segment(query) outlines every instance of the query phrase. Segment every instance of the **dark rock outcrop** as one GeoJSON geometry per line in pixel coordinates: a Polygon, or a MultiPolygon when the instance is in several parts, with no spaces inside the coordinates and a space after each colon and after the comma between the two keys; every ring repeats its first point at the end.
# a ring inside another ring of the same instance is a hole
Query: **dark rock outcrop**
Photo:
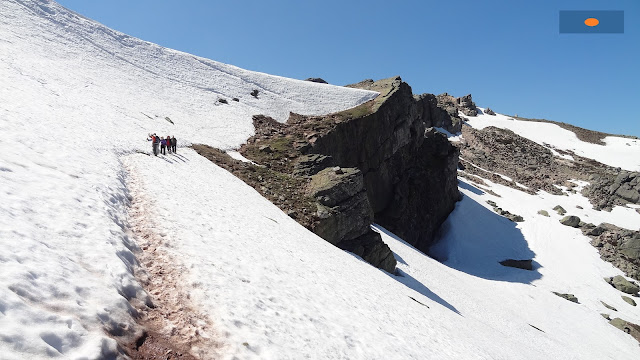
{"type": "Polygon", "coordinates": [[[436,127],[443,128],[451,133],[459,133],[462,128],[463,119],[458,114],[458,109],[455,98],[445,93],[441,95],[426,94],[416,95],[415,99],[425,120],[425,127],[436,127]]]}
{"type": "Polygon", "coordinates": [[[637,305],[635,301],[629,297],[625,296],[621,296],[624,301],[633,306],[636,306],[637,305]]]}
{"type": "Polygon", "coordinates": [[[564,216],[560,221],[560,223],[566,226],[574,227],[575,228],[579,227],[581,221],[579,217],[575,216],[564,216]]]}
{"type": "Polygon", "coordinates": [[[533,270],[532,260],[531,259],[527,260],[520,260],[508,259],[500,262],[501,265],[508,267],[512,267],[527,270],[533,270]]]}
{"type": "Polygon", "coordinates": [[[468,116],[477,116],[477,108],[471,99],[471,94],[460,98],[456,98],[446,93],[438,95],[428,94],[417,95],[414,97],[420,109],[421,115],[425,122],[425,127],[438,127],[446,129],[449,133],[459,133],[462,129],[463,120],[459,115],[459,111],[468,116]]]}
{"type": "Polygon", "coordinates": [[[485,114],[495,116],[496,114],[493,110],[487,107],[484,111],[485,114]]]}
{"type": "Polygon", "coordinates": [[[619,329],[629,334],[640,343],[640,325],[628,322],[619,318],[615,318],[611,320],[610,319],[609,323],[619,329]]]}
{"type": "MultiPolygon", "coordinates": [[[[255,133],[240,150],[242,155],[252,160],[255,164],[234,161],[218,150],[197,144],[194,149],[247,182],[298,222],[334,245],[354,253],[373,265],[394,273],[396,261],[392,253],[379,234],[369,229],[374,220],[423,251],[427,251],[434,239],[434,234],[460,198],[457,186],[458,149],[452,145],[444,135],[426,126],[432,124],[432,109],[414,97],[409,86],[398,77],[379,81],[367,80],[352,86],[377,91],[381,94],[375,99],[354,108],[324,116],[305,116],[291,113],[286,125],[261,115],[254,116],[255,133]]],[[[449,120],[443,127],[452,128],[449,120]]]]}
{"type": "Polygon", "coordinates": [[[460,197],[457,186],[458,149],[452,145],[445,136],[425,126],[432,123],[431,110],[413,96],[410,87],[398,77],[374,82],[366,81],[353,86],[381,92],[370,113],[358,114],[357,110],[335,116],[335,127],[320,133],[307,152],[330,156],[338,166],[359,168],[363,173],[365,187],[376,221],[421,250],[427,251],[433,241],[435,232],[453,209],[455,203],[460,197]],[[339,119],[341,115],[348,118],[339,119]],[[354,112],[361,116],[353,116],[354,112]]]}
{"type": "Polygon", "coordinates": [[[592,177],[590,185],[584,188],[582,192],[594,205],[595,209],[611,210],[614,206],[630,204],[640,204],[640,173],[636,172],[621,171],[615,175],[608,173],[597,175],[592,177]]]}
{"type": "Polygon", "coordinates": [[[305,81],[315,82],[317,83],[328,84],[325,80],[321,78],[316,78],[313,77],[305,79],[305,81]]]}
{"type": "Polygon", "coordinates": [[[395,269],[396,262],[392,252],[387,245],[383,243],[380,235],[372,230],[369,225],[373,222],[373,213],[364,187],[364,183],[361,171],[354,168],[329,167],[312,176],[308,186],[308,194],[317,200],[317,221],[312,229],[319,236],[342,249],[350,251],[376,266],[392,273],[395,269]]]}
{"type": "Polygon", "coordinates": [[[476,107],[475,103],[472,101],[472,97],[471,94],[468,94],[462,97],[458,98],[457,97],[457,102],[460,109],[466,116],[477,116],[478,113],[476,107]]]}
{"type": "Polygon", "coordinates": [[[552,292],[556,295],[567,300],[575,303],[579,303],[578,299],[572,294],[564,293],[552,292]]]}
{"type": "Polygon", "coordinates": [[[566,210],[561,206],[560,205],[556,205],[553,209],[555,211],[560,215],[564,215],[566,214],[566,210]]]}
{"type": "Polygon", "coordinates": [[[608,283],[617,289],[623,292],[628,294],[635,295],[640,291],[640,287],[636,284],[627,280],[621,275],[618,275],[614,277],[604,278],[608,283]]]}
{"type": "Polygon", "coordinates": [[[617,311],[617,309],[613,307],[602,301],[601,302],[603,305],[604,306],[608,309],[612,310],[613,311],[617,311]]]}
{"type": "Polygon", "coordinates": [[[505,217],[511,221],[516,222],[522,222],[525,220],[522,216],[510,213],[509,211],[504,210],[495,203],[494,201],[488,200],[487,203],[488,204],[493,207],[493,211],[505,217]]]}
{"type": "Polygon", "coordinates": [[[627,276],[640,281],[640,231],[636,231],[625,229],[607,223],[603,223],[593,228],[583,227],[581,232],[591,238],[591,244],[598,249],[602,259],[610,262],[625,273],[627,276]]]}

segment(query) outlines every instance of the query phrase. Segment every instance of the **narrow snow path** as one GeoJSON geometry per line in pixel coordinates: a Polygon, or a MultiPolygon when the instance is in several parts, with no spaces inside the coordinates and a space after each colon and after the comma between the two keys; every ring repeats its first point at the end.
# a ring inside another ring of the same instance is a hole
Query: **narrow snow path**
{"type": "Polygon", "coordinates": [[[146,193],[146,187],[143,180],[132,169],[128,169],[127,186],[132,198],[129,214],[129,223],[136,242],[140,250],[136,252],[138,263],[136,267],[136,277],[150,296],[147,306],[139,306],[138,323],[144,327],[145,334],[130,351],[135,359],[153,358],[169,354],[186,360],[190,354],[199,359],[218,359],[224,346],[219,342],[212,320],[198,309],[191,301],[190,288],[184,286],[187,270],[182,263],[180,256],[172,251],[172,240],[164,231],[158,231],[159,227],[157,223],[164,216],[179,216],[172,212],[172,206],[166,207],[163,199],[146,193]]]}

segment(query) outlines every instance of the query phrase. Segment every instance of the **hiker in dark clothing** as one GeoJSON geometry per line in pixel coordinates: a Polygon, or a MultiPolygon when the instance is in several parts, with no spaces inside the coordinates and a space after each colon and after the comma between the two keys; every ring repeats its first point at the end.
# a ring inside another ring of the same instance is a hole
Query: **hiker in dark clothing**
{"type": "Polygon", "coordinates": [[[171,141],[171,137],[169,136],[167,136],[166,141],[167,149],[168,153],[171,153],[172,151],[171,141]]]}
{"type": "Polygon", "coordinates": [[[155,156],[159,155],[158,154],[159,139],[155,133],[153,134],[149,134],[149,138],[147,138],[147,141],[152,141],[152,150],[155,156]]]}
{"type": "Polygon", "coordinates": [[[161,138],[160,142],[161,148],[161,153],[164,155],[166,155],[166,139],[162,138],[161,138]]]}
{"type": "Polygon", "coordinates": [[[175,154],[176,153],[177,141],[175,138],[175,136],[172,136],[171,139],[171,144],[172,150],[175,154]]]}

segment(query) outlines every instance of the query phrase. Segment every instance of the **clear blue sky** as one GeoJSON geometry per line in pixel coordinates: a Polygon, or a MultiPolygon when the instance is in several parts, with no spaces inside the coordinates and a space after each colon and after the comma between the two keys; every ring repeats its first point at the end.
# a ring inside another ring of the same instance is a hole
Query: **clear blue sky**
{"type": "Polygon", "coordinates": [[[369,78],[378,79],[398,75],[411,85],[415,93],[449,93],[457,97],[471,92],[476,103],[502,113],[561,121],[600,131],[640,136],[640,0],[541,0],[537,1],[491,0],[484,1],[378,0],[279,0],[171,1],[149,0],[58,0],[62,5],[117,30],[161,45],[248,69],[294,78],[321,77],[332,84],[343,85],[369,78]],[[625,34],[558,34],[558,10],[625,10],[625,34]]]}

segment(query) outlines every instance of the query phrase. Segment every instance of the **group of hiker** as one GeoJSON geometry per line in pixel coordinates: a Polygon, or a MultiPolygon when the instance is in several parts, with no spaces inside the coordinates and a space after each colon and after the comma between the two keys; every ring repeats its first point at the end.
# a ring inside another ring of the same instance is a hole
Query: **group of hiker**
{"type": "Polygon", "coordinates": [[[152,141],[152,147],[154,155],[157,156],[160,148],[160,153],[166,155],[166,152],[171,153],[176,153],[177,141],[174,136],[168,136],[165,138],[158,136],[154,133],[149,135],[146,141],[152,141]]]}

